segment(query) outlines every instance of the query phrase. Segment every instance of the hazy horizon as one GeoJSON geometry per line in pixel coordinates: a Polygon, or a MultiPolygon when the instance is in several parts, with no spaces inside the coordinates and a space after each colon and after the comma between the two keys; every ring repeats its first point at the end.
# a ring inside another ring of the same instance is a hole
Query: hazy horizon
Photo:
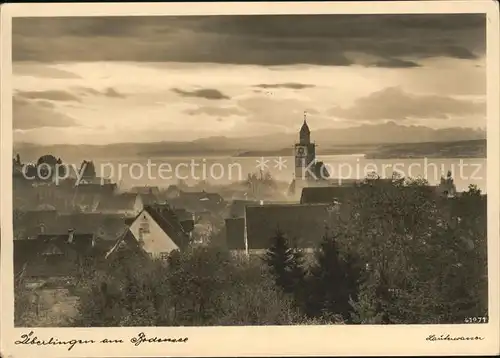
{"type": "Polygon", "coordinates": [[[459,127],[475,129],[486,127],[485,16],[480,14],[423,15],[319,15],[83,18],[17,18],[13,20],[13,112],[14,142],[45,144],[89,144],[102,145],[116,143],[181,142],[216,136],[239,138],[281,133],[292,134],[299,130],[305,110],[313,134],[319,130],[348,128],[368,124],[380,124],[392,121],[399,125],[418,125],[436,129],[459,127]]]}

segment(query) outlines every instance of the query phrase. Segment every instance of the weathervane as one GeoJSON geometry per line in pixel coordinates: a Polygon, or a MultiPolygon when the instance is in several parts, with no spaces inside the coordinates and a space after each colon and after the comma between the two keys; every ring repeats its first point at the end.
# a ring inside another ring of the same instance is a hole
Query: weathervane
{"type": "Polygon", "coordinates": [[[307,111],[304,111],[304,123],[306,121],[307,111]]]}

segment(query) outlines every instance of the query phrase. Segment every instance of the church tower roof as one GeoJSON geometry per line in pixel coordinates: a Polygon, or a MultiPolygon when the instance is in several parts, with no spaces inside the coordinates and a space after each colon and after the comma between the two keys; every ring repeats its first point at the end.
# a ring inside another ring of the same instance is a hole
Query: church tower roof
{"type": "Polygon", "coordinates": [[[303,144],[310,144],[310,130],[307,123],[306,118],[306,112],[304,112],[304,121],[299,133],[300,143],[303,144]]]}
{"type": "Polygon", "coordinates": [[[310,134],[310,130],[307,123],[306,119],[305,118],[302,126],[300,130],[301,133],[310,134]]]}

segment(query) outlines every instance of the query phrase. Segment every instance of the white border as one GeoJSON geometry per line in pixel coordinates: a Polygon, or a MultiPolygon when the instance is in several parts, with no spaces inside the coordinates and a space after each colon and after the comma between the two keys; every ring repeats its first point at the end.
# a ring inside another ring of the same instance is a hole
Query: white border
{"type": "Polygon", "coordinates": [[[366,355],[483,355],[499,353],[499,217],[499,112],[499,9],[496,1],[475,0],[471,1],[358,2],[354,3],[343,2],[329,3],[310,2],[298,3],[147,3],[23,4],[10,4],[1,6],[1,142],[1,178],[0,183],[2,248],[1,253],[1,331],[0,352],[7,357],[49,356],[54,357],[84,357],[223,356],[239,356],[366,355]],[[12,345],[27,329],[13,328],[13,302],[12,231],[12,102],[11,23],[12,17],[174,15],[295,14],[352,14],[357,13],[377,14],[418,13],[487,13],[487,139],[488,230],[489,324],[478,325],[331,326],[246,327],[100,328],[81,329],[47,328],[33,329],[39,338],[54,336],[61,340],[77,338],[99,340],[105,338],[127,340],[142,331],[151,336],[190,337],[186,344],[144,344],[136,348],[132,344],[76,346],[70,353],[63,347],[53,346],[33,347],[12,345]],[[484,341],[426,342],[425,338],[431,334],[449,334],[453,336],[484,336],[484,341]]]}

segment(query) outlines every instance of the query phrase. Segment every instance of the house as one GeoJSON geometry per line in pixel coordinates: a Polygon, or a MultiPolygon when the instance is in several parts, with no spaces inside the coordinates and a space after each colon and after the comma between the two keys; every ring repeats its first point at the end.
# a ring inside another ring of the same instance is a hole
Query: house
{"type": "Polygon", "coordinates": [[[96,211],[100,203],[101,199],[101,194],[97,193],[86,193],[78,191],[75,191],[72,201],[72,206],[73,210],[80,212],[86,212],[91,213],[96,211]]]}
{"type": "Polygon", "coordinates": [[[179,187],[176,185],[170,185],[166,190],[164,194],[164,195],[167,200],[176,198],[180,195],[181,191],[179,187]]]}
{"type": "MultiPolygon", "coordinates": [[[[96,212],[101,202],[113,196],[116,191],[116,184],[112,183],[110,184],[88,183],[78,183],[77,185],[71,188],[72,205],[72,209],[82,212],[96,212]]],[[[69,184],[65,186],[68,188],[69,184]]]]}
{"type": "Polygon", "coordinates": [[[144,195],[148,194],[152,194],[157,197],[159,197],[160,193],[160,191],[158,187],[156,186],[136,186],[131,188],[130,192],[144,195]]]}
{"type": "Polygon", "coordinates": [[[118,214],[90,213],[70,213],[66,214],[59,214],[57,221],[57,231],[54,230],[50,233],[63,233],[73,229],[77,233],[90,233],[94,234],[98,242],[104,241],[109,243],[115,241],[117,236],[125,231],[128,227],[125,216],[118,214]]]}
{"type": "Polygon", "coordinates": [[[116,243],[106,256],[108,258],[125,246],[135,251],[138,247],[141,252],[146,252],[151,258],[166,258],[173,250],[181,250],[188,246],[190,242],[189,234],[182,225],[174,210],[168,205],[146,205],[143,210],[139,213],[131,223],[129,229],[117,239],[116,243]]]}
{"type": "Polygon", "coordinates": [[[297,247],[307,251],[316,248],[324,236],[328,228],[333,227],[338,214],[333,204],[268,204],[246,207],[245,216],[241,218],[226,218],[226,242],[230,250],[241,251],[243,247],[246,254],[261,254],[269,248],[278,231],[282,233],[289,241],[291,246],[297,247]]]}
{"type": "Polygon", "coordinates": [[[72,230],[64,234],[59,234],[55,235],[47,234],[39,234],[35,240],[14,240],[14,267],[16,278],[21,279],[27,284],[35,282],[57,282],[60,284],[67,284],[92,271],[94,267],[94,262],[105,253],[99,250],[95,243],[95,239],[93,234],[75,234],[72,230]]]}
{"type": "Polygon", "coordinates": [[[159,188],[156,186],[140,186],[142,187],[135,186],[137,187],[133,187],[130,191],[131,193],[135,193],[140,195],[143,203],[145,205],[152,205],[162,203],[166,202],[165,201],[161,196],[159,188]]]}
{"type": "Polygon", "coordinates": [[[39,235],[53,230],[57,227],[58,213],[53,207],[46,210],[15,211],[13,223],[14,235],[14,240],[23,239],[34,239],[39,235]]]}
{"type": "Polygon", "coordinates": [[[244,216],[245,214],[245,209],[247,206],[254,205],[260,205],[260,201],[252,200],[233,200],[229,206],[227,216],[230,218],[240,218],[244,216]]]}
{"type": "Polygon", "coordinates": [[[100,213],[121,214],[127,216],[136,216],[143,208],[143,203],[142,199],[140,195],[136,193],[122,193],[120,194],[114,195],[103,198],[99,203],[96,209],[96,211],[100,213]]]}
{"type": "Polygon", "coordinates": [[[59,211],[68,210],[72,209],[73,190],[55,185],[46,185],[34,186],[31,185],[23,187],[18,186],[13,188],[13,207],[25,211],[34,210],[41,204],[48,204],[54,207],[59,211]]]}
{"type": "Polygon", "coordinates": [[[352,196],[357,187],[351,186],[326,186],[324,187],[307,187],[303,188],[300,200],[300,204],[330,204],[336,202],[340,202],[352,196]]]}
{"type": "Polygon", "coordinates": [[[117,183],[88,183],[84,182],[76,183],[76,181],[74,186],[77,191],[84,193],[99,194],[105,196],[109,195],[113,195],[117,193],[117,183]]]}
{"type": "Polygon", "coordinates": [[[194,229],[195,221],[195,219],[194,214],[184,209],[173,209],[175,214],[177,217],[183,228],[186,233],[191,234],[194,229]]]}
{"type": "Polygon", "coordinates": [[[233,251],[246,251],[245,242],[245,217],[236,217],[234,218],[229,218],[225,219],[226,237],[226,246],[228,250],[233,251]]]}

